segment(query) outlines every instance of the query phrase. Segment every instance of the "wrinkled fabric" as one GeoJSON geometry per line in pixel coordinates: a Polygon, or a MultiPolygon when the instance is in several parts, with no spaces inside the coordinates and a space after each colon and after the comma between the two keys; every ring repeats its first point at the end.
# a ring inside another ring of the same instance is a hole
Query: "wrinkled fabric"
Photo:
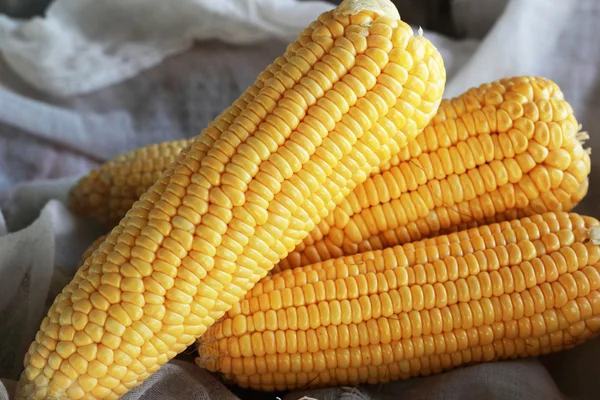
{"type": "MultiPolygon", "coordinates": [[[[254,43],[235,44],[207,41],[157,62],[110,84],[85,93],[59,97],[37,89],[3,57],[0,66],[0,400],[11,399],[25,352],[51,302],[75,272],[84,249],[106,230],[72,214],[66,205],[67,192],[80,176],[95,166],[119,154],[147,144],[194,136],[224,108],[228,106],[272,59],[283,52],[285,45],[271,30],[256,34],[254,43]]],[[[590,0],[453,0],[455,22],[467,38],[457,40],[426,32],[442,53],[448,72],[447,98],[486,81],[519,74],[542,75],[557,82],[574,108],[577,117],[591,136],[587,146],[600,152],[600,141],[595,134],[600,126],[600,1],[590,0]]],[[[287,400],[298,400],[302,398],[356,400],[361,399],[595,399],[600,391],[599,368],[600,340],[594,340],[575,349],[537,359],[492,363],[467,367],[439,375],[380,385],[301,391],[279,396],[287,400]]],[[[188,361],[173,360],[124,398],[129,399],[217,399],[231,400],[247,396],[188,361]]],[[[600,186],[593,185],[600,175],[600,168],[593,163],[591,191],[576,211],[599,217],[595,204],[600,195],[600,186]]],[[[9,34],[27,22],[5,19],[3,34],[9,34]]],[[[64,14],[61,18],[74,22],[77,18],[64,14]]],[[[13,46],[11,58],[15,56],[19,46],[13,46]]],[[[262,393],[257,398],[276,398],[262,393]]],[[[118,45],[116,55],[126,51],[118,45]]]]}
{"type": "Polygon", "coordinates": [[[196,0],[125,0],[55,0],[43,16],[23,22],[0,16],[0,48],[5,60],[19,75],[33,86],[52,95],[67,96],[85,93],[119,82],[136,75],[141,71],[156,65],[168,56],[188,50],[195,41],[215,39],[234,44],[248,44],[271,38],[277,38],[288,42],[321,13],[331,9],[331,4],[320,1],[301,2],[294,0],[222,0],[218,1],[196,0]]]}
{"type": "Polygon", "coordinates": [[[321,400],[365,400],[369,399],[388,400],[485,400],[529,400],[533,399],[556,400],[561,400],[565,399],[556,386],[545,368],[538,362],[534,360],[526,360],[516,362],[508,362],[484,364],[455,370],[439,375],[394,382],[380,385],[366,385],[359,388],[355,387],[329,388],[317,390],[310,390],[302,391],[286,396],[284,400],[299,400],[304,396],[311,397],[321,400]]]}

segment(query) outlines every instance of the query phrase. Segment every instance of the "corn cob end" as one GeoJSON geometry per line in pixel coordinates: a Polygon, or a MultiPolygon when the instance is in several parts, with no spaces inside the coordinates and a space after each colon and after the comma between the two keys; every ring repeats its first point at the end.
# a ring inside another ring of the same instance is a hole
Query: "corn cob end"
{"type": "Polygon", "coordinates": [[[349,15],[354,15],[362,11],[371,11],[383,16],[385,16],[399,20],[401,19],[398,11],[392,2],[388,0],[344,0],[337,8],[335,12],[336,15],[344,16],[349,15]]]}
{"type": "Polygon", "coordinates": [[[600,245],[600,227],[592,227],[589,232],[590,236],[590,240],[592,244],[599,245],[600,245]]]}

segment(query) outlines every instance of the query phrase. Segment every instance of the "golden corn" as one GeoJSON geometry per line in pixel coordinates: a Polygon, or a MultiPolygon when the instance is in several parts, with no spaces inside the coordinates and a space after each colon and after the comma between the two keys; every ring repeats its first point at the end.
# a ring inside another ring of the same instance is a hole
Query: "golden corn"
{"type": "MultiPolygon", "coordinates": [[[[547,333],[534,338],[520,338],[515,323],[509,328],[500,328],[496,325],[481,327],[477,329],[461,330],[454,334],[430,336],[416,342],[404,341],[377,346],[367,345],[352,350],[324,351],[310,359],[298,356],[276,355],[256,358],[253,362],[257,365],[267,365],[267,368],[255,368],[266,372],[249,375],[235,375],[235,382],[241,386],[267,391],[324,386],[353,386],[360,382],[375,384],[418,376],[425,376],[436,374],[469,364],[494,361],[538,356],[572,348],[596,337],[600,326],[600,317],[594,317],[570,325],[561,320],[561,325],[564,329],[546,329],[547,333]],[[433,343],[442,337],[452,343],[451,352],[436,355],[433,343]],[[345,368],[337,365],[353,365],[360,364],[362,360],[373,360],[367,365],[358,367],[350,366],[345,368]],[[270,372],[268,367],[270,361],[276,366],[269,369],[289,372],[270,372]],[[469,347],[470,341],[479,341],[485,343],[469,347]],[[304,372],[315,367],[322,372],[304,372]],[[409,353],[398,357],[395,353],[400,351],[409,353]],[[397,350],[401,343],[402,350],[397,350]]],[[[550,319],[554,318],[556,310],[547,310],[550,319]]],[[[537,314],[538,319],[544,319],[537,314]]]]}
{"type": "Polygon", "coordinates": [[[450,101],[443,101],[436,116],[423,132],[387,164],[383,173],[375,174],[354,189],[332,213],[322,220],[306,239],[285,259],[274,268],[273,272],[369,250],[381,249],[464,227],[513,219],[549,211],[569,211],[587,194],[590,157],[582,145],[588,134],[578,131],[578,125],[571,108],[556,85],[546,79],[521,77],[484,85],[450,101]]]}
{"type": "Polygon", "coordinates": [[[538,355],[570,347],[597,334],[600,328],[600,224],[596,219],[566,213],[544,213],[514,221],[497,223],[390,248],[343,257],[271,275],[260,282],[199,340],[198,365],[223,374],[241,386],[268,391],[322,386],[373,383],[436,373],[469,363],[538,355]]]}
{"type": "Polygon", "coordinates": [[[411,138],[424,128],[438,108],[446,78],[440,54],[430,43],[401,21],[389,0],[345,1],[336,9],[321,15],[230,109],[224,112],[187,147],[149,190],[143,194],[55,300],[25,358],[25,368],[16,391],[19,399],[65,399],[118,398],[191,344],[245,295],[246,291],[294,248],[355,186],[366,179],[374,168],[392,157],[391,139],[398,135],[411,138]]]}

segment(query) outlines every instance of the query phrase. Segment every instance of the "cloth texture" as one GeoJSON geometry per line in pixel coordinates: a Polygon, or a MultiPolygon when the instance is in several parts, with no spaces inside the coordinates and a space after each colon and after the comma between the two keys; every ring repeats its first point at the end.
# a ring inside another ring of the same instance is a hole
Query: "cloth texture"
{"type": "MultiPolygon", "coordinates": [[[[324,2],[283,0],[197,0],[179,1],[55,0],[43,17],[19,20],[0,14],[0,263],[0,400],[11,399],[24,355],[50,303],[75,272],[84,249],[105,230],[72,214],[66,205],[67,192],[81,175],[103,162],[139,146],[197,135],[221,110],[229,105],[268,63],[281,53],[298,31],[331,5],[324,2]]],[[[600,140],[595,136],[600,127],[600,4],[598,0],[452,0],[454,21],[466,38],[459,40],[425,32],[441,51],[449,75],[445,97],[454,96],[473,86],[499,78],[523,74],[543,76],[558,82],[590,137],[588,147],[600,152],[600,140]]],[[[536,359],[474,365],[439,375],[380,385],[301,391],[282,395],[285,400],[313,399],[595,399],[600,391],[599,369],[600,341],[595,340],[572,350],[536,359]]],[[[237,399],[246,397],[188,361],[172,360],[124,399],[237,399]]],[[[600,195],[600,187],[594,184],[600,175],[600,166],[592,164],[591,190],[576,211],[600,218],[596,205],[600,195]]]]}
{"type": "Polygon", "coordinates": [[[318,1],[298,2],[291,0],[191,0],[129,0],[125,2],[118,0],[58,0],[49,7],[44,18],[35,18],[24,23],[17,23],[9,18],[0,18],[0,49],[6,62],[34,87],[54,95],[75,95],[98,89],[136,75],[142,70],[155,65],[167,56],[190,48],[195,40],[216,39],[230,43],[241,44],[252,43],[272,36],[289,42],[314,16],[332,8],[330,4],[318,1]]]}

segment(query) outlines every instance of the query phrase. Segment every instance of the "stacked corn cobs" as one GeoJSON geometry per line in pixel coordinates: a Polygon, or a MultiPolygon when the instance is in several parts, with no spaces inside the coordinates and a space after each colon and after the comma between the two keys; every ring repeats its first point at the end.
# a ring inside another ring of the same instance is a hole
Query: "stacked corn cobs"
{"type": "MultiPolygon", "coordinates": [[[[560,89],[551,81],[534,77],[516,77],[481,85],[456,98],[442,101],[436,115],[422,133],[408,143],[390,160],[371,173],[370,177],[351,192],[273,271],[288,269],[332,258],[401,244],[472,225],[513,219],[547,211],[568,211],[582,199],[587,192],[590,160],[582,145],[588,135],[578,131],[578,124],[560,89]]],[[[177,149],[182,150],[189,142],[182,140],[142,148],[118,157],[83,178],[71,193],[73,207],[80,215],[89,216],[108,225],[121,219],[139,194],[147,190],[148,182],[174,160],[177,149]]]]}
{"type": "Polygon", "coordinates": [[[440,55],[430,43],[401,21],[389,0],[346,0],[336,9],[320,16],[257,80],[241,97],[193,140],[153,146],[121,156],[85,177],[71,192],[75,211],[116,227],[88,251],[74,279],[55,300],[27,354],[17,394],[20,399],[118,398],[200,337],[198,363],[242,385],[264,390],[382,381],[441,371],[471,362],[541,354],[572,346],[594,335],[600,327],[598,221],[567,212],[586,194],[590,161],[572,111],[556,85],[544,79],[528,77],[509,79],[481,86],[440,105],[445,75],[440,55]],[[444,235],[471,226],[475,229],[444,235]]]}

